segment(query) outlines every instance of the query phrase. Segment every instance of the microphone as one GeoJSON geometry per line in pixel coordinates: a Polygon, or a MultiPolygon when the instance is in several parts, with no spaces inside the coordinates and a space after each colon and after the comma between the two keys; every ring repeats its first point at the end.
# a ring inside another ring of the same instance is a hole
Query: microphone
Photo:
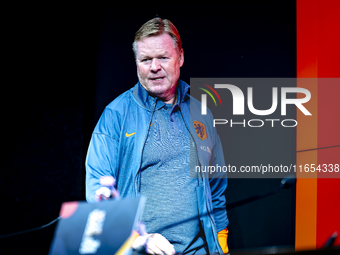
{"type": "Polygon", "coordinates": [[[294,184],[295,186],[296,181],[296,177],[293,175],[288,175],[288,176],[284,178],[281,181],[281,185],[280,183],[281,188],[285,188],[286,189],[291,188],[294,184]]]}
{"type": "Polygon", "coordinates": [[[243,205],[243,204],[247,204],[251,202],[256,201],[263,198],[270,196],[278,192],[282,189],[287,189],[291,188],[295,185],[296,181],[296,177],[293,175],[289,175],[287,176],[281,180],[280,184],[281,185],[273,190],[269,191],[259,194],[255,195],[239,201],[229,204],[226,205],[226,209],[229,209],[243,205]]]}
{"type": "Polygon", "coordinates": [[[99,202],[103,200],[114,199],[120,199],[120,197],[119,193],[114,187],[115,183],[115,179],[111,176],[102,176],[100,179],[100,184],[102,187],[97,190],[95,194],[95,199],[98,203],[99,202]]]}

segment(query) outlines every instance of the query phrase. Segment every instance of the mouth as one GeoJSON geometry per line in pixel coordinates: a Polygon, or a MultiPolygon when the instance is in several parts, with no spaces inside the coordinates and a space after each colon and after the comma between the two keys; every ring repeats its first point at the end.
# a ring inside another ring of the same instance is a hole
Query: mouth
{"type": "Polygon", "coordinates": [[[152,77],[154,78],[150,78],[150,80],[155,81],[159,81],[165,78],[163,77],[152,77]]]}

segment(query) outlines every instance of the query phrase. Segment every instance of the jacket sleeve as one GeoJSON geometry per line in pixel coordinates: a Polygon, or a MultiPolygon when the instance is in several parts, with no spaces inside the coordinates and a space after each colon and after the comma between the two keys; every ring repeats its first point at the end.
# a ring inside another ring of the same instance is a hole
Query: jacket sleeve
{"type": "MultiPolygon", "coordinates": [[[[217,173],[217,171],[210,179],[210,184],[212,199],[212,203],[215,222],[216,224],[217,232],[219,232],[227,227],[229,222],[228,220],[226,208],[226,201],[224,193],[227,187],[227,177],[225,173],[221,172],[217,173]]],[[[215,141],[215,145],[214,147],[210,165],[223,167],[225,164],[224,156],[221,142],[219,137],[216,132],[215,141]]]]}
{"type": "Polygon", "coordinates": [[[93,133],[91,139],[88,149],[85,163],[86,171],[86,200],[89,202],[96,202],[95,198],[95,194],[96,190],[100,188],[99,180],[101,176],[112,176],[116,179],[116,171],[118,162],[118,152],[119,138],[116,136],[115,127],[112,123],[116,122],[111,110],[105,109],[100,119],[97,124],[93,133]]]}

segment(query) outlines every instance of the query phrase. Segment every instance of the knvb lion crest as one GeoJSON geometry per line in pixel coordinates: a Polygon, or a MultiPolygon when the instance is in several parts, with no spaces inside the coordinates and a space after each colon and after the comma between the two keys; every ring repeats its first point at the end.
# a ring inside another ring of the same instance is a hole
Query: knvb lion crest
{"type": "Polygon", "coordinates": [[[207,134],[205,125],[202,123],[198,121],[193,121],[194,126],[196,131],[197,136],[203,141],[204,140],[207,138],[207,134]]]}

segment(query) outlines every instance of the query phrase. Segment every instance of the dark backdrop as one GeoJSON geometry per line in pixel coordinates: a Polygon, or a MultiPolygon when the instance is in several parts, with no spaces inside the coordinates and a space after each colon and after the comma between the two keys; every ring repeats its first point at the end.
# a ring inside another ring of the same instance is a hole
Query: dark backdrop
{"type": "MultiPolygon", "coordinates": [[[[219,6],[204,5],[200,6],[165,5],[159,6],[122,6],[118,4],[101,6],[54,6],[50,4],[46,6],[18,5],[5,8],[7,14],[4,34],[6,67],[3,71],[1,130],[3,135],[1,161],[1,195],[3,200],[0,223],[0,235],[6,234],[42,225],[57,217],[62,201],[84,200],[84,159],[92,130],[105,106],[117,96],[131,87],[137,82],[136,68],[131,47],[135,31],[145,22],[157,14],[161,17],[170,19],[177,27],[182,37],[185,59],[180,78],[189,83],[191,77],[295,77],[296,72],[295,23],[295,1],[258,1],[251,3],[240,1],[232,1],[219,6]]],[[[230,249],[237,249],[279,245],[294,245],[295,193],[293,189],[229,211],[230,225],[230,249]]],[[[53,236],[54,225],[42,230],[0,239],[1,245],[12,250],[14,254],[46,254],[53,236]]],[[[280,179],[231,179],[226,194],[229,203],[277,187],[280,179]]]]}

